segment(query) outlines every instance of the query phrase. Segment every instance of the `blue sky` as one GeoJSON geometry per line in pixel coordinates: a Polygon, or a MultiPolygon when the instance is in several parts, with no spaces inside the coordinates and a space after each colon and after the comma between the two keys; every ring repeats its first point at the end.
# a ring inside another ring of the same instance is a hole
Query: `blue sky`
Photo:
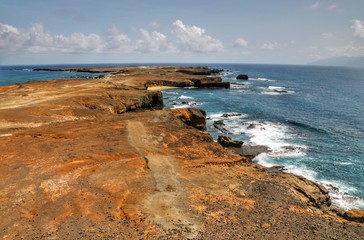
{"type": "Polygon", "coordinates": [[[98,63],[141,63],[155,62],[248,63],[303,64],[320,59],[342,56],[364,56],[364,0],[304,0],[182,0],[68,0],[0,0],[0,64],[98,63]]]}

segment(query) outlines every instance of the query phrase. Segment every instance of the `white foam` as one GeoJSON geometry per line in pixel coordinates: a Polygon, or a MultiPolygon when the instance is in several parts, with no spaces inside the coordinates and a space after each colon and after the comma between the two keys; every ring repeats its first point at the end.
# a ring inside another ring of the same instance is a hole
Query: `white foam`
{"type": "Polygon", "coordinates": [[[294,94],[294,91],[288,91],[284,93],[276,92],[263,92],[259,94],[266,95],[283,95],[290,94],[294,94]]]}
{"type": "Polygon", "coordinates": [[[266,167],[271,167],[277,165],[272,162],[270,157],[269,157],[268,153],[262,153],[260,154],[253,159],[259,164],[266,167]]]}
{"type": "Polygon", "coordinates": [[[249,78],[249,80],[258,81],[265,81],[270,82],[277,81],[272,79],[259,77],[260,78],[249,78]]]}
{"type": "Polygon", "coordinates": [[[231,89],[242,89],[247,88],[243,85],[239,84],[235,84],[231,83],[230,88],[231,89]]]}
{"type": "Polygon", "coordinates": [[[296,175],[303,176],[308,179],[312,181],[316,181],[317,183],[316,179],[318,174],[313,170],[310,169],[305,166],[302,165],[298,166],[292,165],[289,165],[285,166],[286,171],[288,172],[296,175]]]}
{"type": "Polygon", "coordinates": [[[364,209],[364,199],[350,195],[350,194],[354,194],[358,190],[356,188],[340,181],[330,180],[325,180],[317,179],[318,174],[314,171],[304,166],[297,166],[289,165],[285,167],[287,172],[302,176],[312,181],[317,182],[325,186],[329,191],[332,203],[335,206],[347,210],[356,208],[359,209],[364,209]]]}
{"type": "Polygon", "coordinates": [[[276,95],[287,94],[291,94],[296,93],[292,90],[290,90],[285,87],[279,86],[270,86],[266,87],[261,87],[262,90],[263,88],[263,92],[261,92],[261,94],[268,95],[276,95]]]}
{"type": "Polygon", "coordinates": [[[185,96],[186,95],[182,95],[178,98],[181,99],[195,99],[193,97],[185,96]]]}
{"type": "Polygon", "coordinates": [[[212,120],[216,120],[231,119],[237,119],[246,118],[248,115],[244,113],[233,112],[229,112],[227,113],[221,113],[209,114],[207,117],[212,120]],[[227,116],[228,117],[223,116],[226,114],[227,116]]]}
{"type": "Polygon", "coordinates": [[[335,164],[342,165],[351,165],[354,163],[350,162],[340,162],[335,164]]]}
{"type": "Polygon", "coordinates": [[[345,183],[339,181],[321,180],[323,181],[318,181],[322,184],[329,190],[332,202],[334,206],[342,208],[346,210],[351,209],[357,208],[358,209],[364,209],[364,199],[354,196],[350,195],[356,193],[354,192],[358,192],[356,188],[345,183]]]}
{"type": "MultiPolygon", "coordinates": [[[[354,193],[358,190],[357,189],[347,184],[338,181],[326,180],[317,180],[318,173],[302,165],[298,166],[292,165],[285,165],[285,172],[291,173],[296,175],[303,176],[308,179],[312,181],[317,182],[325,186],[325,188],[329,190],[331,201],[333,206],[346,210],[353,209],[364,209],[364,199],[362,198],[350,195],[354,193]]],[[[275,164],[271,157],[268,153],[262,153],[255,158],[256,162],[266,167],[270,167],[275,166],[280,164],[275,164]]]]}
{"type": "MultiPolygon", "coordinates": [[[[224,127],[230,132],[235,135],[246,134],[250,136],[249,142],[245,142],[244,145],[266,145],[272,152],[262,153],[255,157],[254,159],[257,163],[267,167],[270,167],[285,164],[285,171],[296,175],[303,176],[310,180],[324,185],[329,190],[332,203],[335,206],[346,210],[355,208],[364,209],[364,199],[351,195],[358,191],[354,187],[342,182],[329,180],[323,180],[318,177],[318,173],[312,169],[299,163],[299,157],[302,157],[306,155],[307,147],[302,145],[294,144],[289,143],[289,139],[296,138],[296,137],[288,126],[280,123],[265,121],[249,121],[242,125],[242,119],[248,115],[243,114],[240,118],[226,118],[222,117],[223,113],[218,113],[214,114],[210,114],[209,117],[211,121],[220,120],[224,120],[225,125],[224,127]],[[288,158],[286,157],[297,158],[297,162],[289,164],[281,162],[282,158],[288,158]]],[[[353,164],[349,162],[343,162],[338,164],[346,165],[353,164]]]]}
{"type": "Polygon", "coordinates": [[[190,102],[182,104],[180,104],[173,105],[169,108],[173,109],[186,108],[192,107],[195,107],[199,105],[202,105],[202,103],[190,102]]]}
{"type": "Polygon", "coordinates": [[[271,157],[299,157],[304,156],[307,148],[306,146],[288,143],[286,140],[294,137],[290,132],[289,128],[283,124],[270,122],[266,121],[260,122],[247,122],[245,126],[245,132],[251,136],[249,142],[254,145],[262,145],[267,146],[272,151],[267,154],[271,157]]]}
{"type": "Polygon", "coordinates": [[[268,86],[268,89],[273,90],[278,90],[282,91],[286,89],[285,87],[275,86],[268,86]]]}
{"type": "Polygon", "coordinates": [[[163,93],[165,94],[177,95],[181,94],[177,92],[169,91],[168,90],[163,93]]]}

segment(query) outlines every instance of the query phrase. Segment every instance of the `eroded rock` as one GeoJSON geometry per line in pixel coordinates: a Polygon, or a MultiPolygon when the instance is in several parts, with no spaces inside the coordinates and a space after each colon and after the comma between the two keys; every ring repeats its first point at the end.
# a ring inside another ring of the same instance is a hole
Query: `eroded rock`
{"type": "Polygon", "coordinates": [[[238,141],[234,140],[231,138],[227,136],[219,136],[217,142],[218,140],[218,143],[224,147],[228,147],[239,148],[241,147],[243,143],[242,141],[238,141]]]}
{"type": "Polygon", "coordinates": [[[353,210],[346,211],[343,216],[344,216],[344,218],[348,220],[357,222],[364,223],[364,210],[355,209],[351,209],[353,210]]]}
{"type": "Polygon", "coordinates": [[[203,110],[195,108],[185,108],[183,109],[173,109],[171,110],[172,114],[179,118],[185,123],[190,126],[191,126],[200,130],[206,130],[206,112],[203,110]]]}

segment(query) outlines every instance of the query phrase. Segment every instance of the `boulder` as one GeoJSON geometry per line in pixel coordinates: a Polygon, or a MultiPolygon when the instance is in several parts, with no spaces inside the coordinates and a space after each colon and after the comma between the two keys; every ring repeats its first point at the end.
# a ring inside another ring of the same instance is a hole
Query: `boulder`
{"type": "Polygon", "coordinates": [[[343,217],[348,220],[357,222],[364,223],[364,210],[354,209],[350,210],[349,210],[345,212],[343,217]]]}
{"type": "Polygon", "coordinates": [[[218,143],[224,147],[231,147],[240,148],[242,146],[243,142],[241,141],[236,141],[231,138],[227,136],[219,136],[218,139],[218,143]]]}
{"type": "Polygon", "coordinates": [[[237,76],[236,79],[241,80],[248,80],[249,79],[248,75],[244,74],[241,74],[237,76]]]}
{"type": "Polygon", "coordinates": [[[223,120],[217,120],[219,121],[214,121],[213,126],[217,129],[223,133],[227,134],[231,134],[231,132],[227,129],[225,127],[225,122],[224,124],[223,120]]]}
{"type": "Polygon", "coordinates": [[[267,173],[274,174],[280,173],[286,170],[284,166],[271,166],[273,167],[268,167],[266,170],[269,172],[267,173]]]}
{"type": "Polygon", "coordinates": [[[200,130],[206,130],[206,112],[203,110],[196,108],[185,108],[181,109],[172,109],[171,111],[172,115],[173,115],[179,118],[186,124],[200,130]]]}
{"type": "Polygon", "coordinates": [[[240,148],[236,148],[232,149],[234,152],[251,160],[257,156],[262,153],[266,153],[270,151],[270,150],[267,146],[261,145],[245,145],[240,148]]]}

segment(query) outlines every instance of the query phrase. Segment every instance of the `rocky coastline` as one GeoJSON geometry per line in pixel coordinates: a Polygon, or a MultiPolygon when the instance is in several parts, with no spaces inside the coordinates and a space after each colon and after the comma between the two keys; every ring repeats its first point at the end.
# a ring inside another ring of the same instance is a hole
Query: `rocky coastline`
{"type": "MultiPolygon", "coordinates": [[[[242,149],[240,143],[228,138],[220,138],[226,147],[214,141],[206,129],[206,113],[200,109],[193,108],[164,110],[162,92],[147,89],[156,86],[226,88],[230,86],[219,77],[220,69],[210,69],[203,67],[149,66],[135,67],[36,69],[40,71],[71,71],[101,73],[113,73],[97,79],[67,79],[19,84],[0,87],[0,177],[1,181],[0,236],[4,239],[263,239],[361,239],[364,235],[364,210],[345,211],[331,207],[329,193],[323,186],[296,175],[285,173],[282,166],[265,168],[250,161],[257,152],[267,149],[242,149]]],[[[222,123],[216,123],[217,128],[223,128],[222,123]]]]}

